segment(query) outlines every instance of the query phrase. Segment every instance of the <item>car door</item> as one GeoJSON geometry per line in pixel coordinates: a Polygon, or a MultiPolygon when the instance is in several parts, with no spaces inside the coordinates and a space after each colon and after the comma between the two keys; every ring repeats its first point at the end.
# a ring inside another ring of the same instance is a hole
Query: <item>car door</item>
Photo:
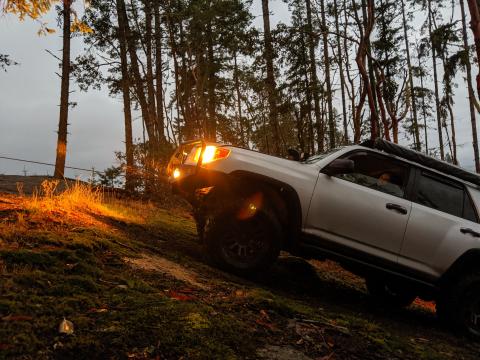
{"type": "Polygon", "coordinates": [[[427,280],[433,281],[442,275],[454,261],[460,257],[465,251],[479,246],[480,229],[475,208],[467,188],[464,184],[430,171],[418,169],[412,198],[413,202],[411,214],[405,235],[404,241],[399,259],[399,265],[403,265],[410,269],[414,269],[418,276],[423,277],[427,280]]]}
{"type": "Polygon", "coordinates": [[[369,151],[354,151],[341,158],[354,160],[355,168],[354,173],[329,176],[321,172],[314,191],[307,217],[305,232],[314,236],[308,236],[307,241],[319,242],[319,246],[338,252],[355,253],[354,256],[372,256],[376,258],[396,262],[400,250],[411,209],[411,202],[405,198],[410,180],[410,169],[409,165],[392,157],[369,151]]]}

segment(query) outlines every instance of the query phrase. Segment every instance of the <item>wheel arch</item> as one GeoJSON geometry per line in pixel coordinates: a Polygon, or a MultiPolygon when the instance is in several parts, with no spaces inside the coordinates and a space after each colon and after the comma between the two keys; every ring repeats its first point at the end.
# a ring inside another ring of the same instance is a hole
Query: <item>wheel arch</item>
{"type": "Polygon", "coordinates": [[[298,242],[300,235],[302,223],[302,212],[300,199],[296,191],[291,185],[270,177],[263,175],[246,171],[239,170],[231,173],[230,176],[234,179],[235,187],[240,190],[245,189],[245,185],[252,186],[249,190],[253,191],[258,190],[263,192],[278,217],[279,217],[282,227],[286,232],[283,247],[288,250],[292,249],[298,242]]]}
{"type": "Polygon", "coordinates": [[[440,286],[446,286],[463,274],[467,272],[476,271],[480,271],[480,249],[471,249],[467,251],[456,260],[445,273],[442,277],[440,281],[440,286]]]}

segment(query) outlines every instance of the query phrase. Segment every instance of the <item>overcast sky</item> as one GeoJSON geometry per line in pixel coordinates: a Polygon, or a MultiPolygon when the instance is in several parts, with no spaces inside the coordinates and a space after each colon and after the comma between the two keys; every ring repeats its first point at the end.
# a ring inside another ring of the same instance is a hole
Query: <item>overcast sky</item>
{"type": "MultiPolygon", "coordinates": [[[[55,162],[56,133],[58,122],[58,108],[60,88],[60,78],[54,73],[58,71],[58,61],[46,52],[46,48],[60,56],[61,44],[60,33],[39,37],[36,33],[40,24],[29,20],[20,23],[14,16],[1,16],[0,21],[0,53],[7,54],[21,65],[9,67],[6,73],[0,72],[0,156],[13,157],[50,163],[55,162]]],[[[73,83],[71,101],[77,102],[78,106],[70,111],[67,161],[67,165],[82,168],[102,170],[115,163],[114,151],[124,149],[123,136],[123,116],[121,99],[111,99],[105,91],[92,91],[81,93],[73,83]]],[[[457,91],[455,110],[457,118],[458,153],[461,164],[469,169],[473,168],[468,107],[463,81],[458,78],[460,87],[457,91]]],[[[53,168],[39,165],[27,164],[0,159],[0,174],[23,174],[24,169],[29,174],[53,174],[53,168]]],[[[270,5],[273,25],[280,20],[288,23],[288,15],[284,3],[278,0],[273,0],[270,5]]],[[[259,0],[254,0],[252,12],[256,17],[256,25],[261,26],[261,8],[259,0]]],[[[80,38],[73,38],[72,43],[72,59],[82,50],[83,46],[80,38]]],[[[134,137],[141,137],[141,122],[137,119],[134,123],[134,137]]],[[[78,175],[89,176],[86,172],[67,170],[67,176],[74,177],[78,175]]],[[[45,20],[52,26],[56,24],[54,14],[50,14],[45,20]]],[[[434,133],[430,138],[434,144],[434,133]]]]}

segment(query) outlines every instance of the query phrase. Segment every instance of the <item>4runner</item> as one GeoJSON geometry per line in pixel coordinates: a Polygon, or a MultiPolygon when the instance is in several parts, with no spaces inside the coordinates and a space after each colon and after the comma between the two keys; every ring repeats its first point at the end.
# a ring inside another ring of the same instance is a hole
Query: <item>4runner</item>
{"type": "Polygon", "coordinates": [[[436,301],[438,315],[457,329],[480,340],[480,227],[478,214],[480,210],[480,176],[383,140],[335,149],[300,162],[284,159],[237,147],[196,141],[182,144],[170,160],[168,170],[174,189],[192,204],[199,234],[207,249],[207,253],[216,264],[228,270],[243,274],[264,270],[275,261],[281,249],[306,258],[331,258],[347,269],[365,278],[368,291],[384,303],[407,307],[417,297],[436,301]]]}

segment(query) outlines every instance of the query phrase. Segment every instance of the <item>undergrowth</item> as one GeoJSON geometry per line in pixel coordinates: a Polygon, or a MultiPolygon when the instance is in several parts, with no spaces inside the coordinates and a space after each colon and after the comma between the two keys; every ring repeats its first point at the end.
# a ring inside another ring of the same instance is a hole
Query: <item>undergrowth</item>
{"type": "Polygon", "coordinates": [[[58,192],[58,181],[44,183],[32,197],[0,195],[0,358],[39,359],[64,358],[103,359],[215,359],[258,358],[257,350],[269,343],[281,348],[294,349],[313,358],[338,359],[440,359],[444,358],[475,359],[478,353],[472,344],[455,339],[436,328],[432,315],[413,311],[393,312],[368,308],[361,280],[329,263],[314,267],[302,259],[282,257],[272,269],[254,281],[241,279],[212,268],[205,261],[191,216],[182,208],[162,208],[152,202],[118,199],[79,181],[58,192]],[[147,253],[150,259],[165,258],[197,276],[206,288],[198,288],[165,273],[141,270],[125,263],[125,259],[139,257],[147,253]],[[59,325],[64,318],[73,323],[74,331],[71,335],[59,333],[59,325]]]}

